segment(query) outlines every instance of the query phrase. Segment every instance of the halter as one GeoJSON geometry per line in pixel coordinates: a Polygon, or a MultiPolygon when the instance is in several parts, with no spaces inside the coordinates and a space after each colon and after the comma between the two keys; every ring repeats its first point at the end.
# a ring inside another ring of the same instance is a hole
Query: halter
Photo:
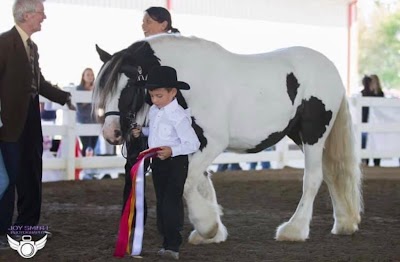
{"type": "MultiPolygon", "coordinates": [[[[125,137],[130,135],[131,130],[137,127],[136,119],[136,115],[137,113],[135,109],[136,109],[137,102],[139,98],[137,95],[134,95],[131,101],[131,103],[130,108],[125,117],[128,122],[128,129],[126,134],[123,134],[123,138],[126,142],[127,141],[127,137],[125,137]]],[[[133,78],[129,78],[124,88],[140,88],[138,87],[134,87],[134,85],[138,82],[131,79],[133,78]]],[[[112,116],[112,115],[121,117],[121,115],[120,111],[110,111],[105,113],[105,118],[108,116],[112,116]]],[[[124,154],[124,147],[127,145],[124,142],[121,148],[121,154],[124,158],[128,160],[128,156],[124,154]]]]}
{"type": "MultiPolygon", "coordinates": [[[[137,97],[134,97],[134,100],[132,104],[130,112],[128,114],[128,118],[130,121],[131,128],[133,128],[136,123],[133,123],[133,122],[136,118],[135,108],[137,101],[137,97]]],[[[137,79],[135,83],[145,83],[147,80],[147,75],[145,76],[143,76],[142,66],[138,66],[137,70],[138,72],[137,79]]],[[[111,115],[120,116],[120,112],[118,111],[110,111],[105,113],[104,117],[111,116],[111,115]]],[[[133,84],[132,82],[133,82],[131,77],[129,77],[128,81],[124,88],[126,88],[133,84]]]]}
{"type": "MultiPolygon", "coordinates": [[[[131,101],[129,110],[128,111],[124,117],[125,123],[128,124],[127,129],[125,134],[123,134],[123,138],[125,141],[129,140],[127,136],[131,133],[131,130],[137,127],[136,118],[137,113],[136,110],[139,98],[138,93],[134,92],[134,94],[131,101]]],[[[139,75],[137,77],[136,82],[133,77],[128,77],[128,81],[123,89],[128,88],[138,88],[145,83],[147,76],[143,76],[142,73],[142,69],[139,65],[138,70],[139,75]]],[[[120,111],[110,111],[105,113],[104,117],[110,116],[112,115],[122,117],[120,111]]],[[[125,142],[123,146],[121,149],[121,154],[124,158],[128,158],[123,154],[125,142]]]]}
{"type": "Polygon", "coordinates": [[[110,112],[106,112],[104,116],[106,117],[112,115],[120,116],[120,112],[118,111],[108,111],[110,112]]]}

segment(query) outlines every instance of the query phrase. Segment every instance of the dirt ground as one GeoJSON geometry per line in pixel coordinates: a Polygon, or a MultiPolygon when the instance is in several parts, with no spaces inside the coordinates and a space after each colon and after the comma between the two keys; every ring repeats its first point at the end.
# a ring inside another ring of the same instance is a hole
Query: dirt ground
{"type": "MultiPolygon", "coordinates": [[[[219,202],[224,208],[224,215],[222,219],[229,232],[228,240],[224,243],[196,246],[188,244],[186,239],[192,229],[187,218],[183,233],[185,241],[181,250],[181,261],[310,261],[400,261],[400,168],[369,168],[365,170],[364,192],[365,210],[359,232],[351,236],[335,236],[330,233],[333,224],[331,203],[326,186],[322,186],[314,205],[314,214],[310,231],[310,237],[305,243],[279,242],[274,240],[275,229],[281,223],[290,218],[300,198],[302,189],[301,178],[302,170],[287,168],[281,170],[274,170],[250,172],[234,172],[216,173],[213,177],[219,202]]],[[[42,249],[30,261],[121,261],[112,257],[118,227],[122,198],[123,178],[113,180],[52,182],[44,184],[42,219],[40,224],[49,226],[53,236],[42,249]]],[[[133,260],[140,261],[161,261],[156,254],[160,241],[155,228],[155,208],[154,193],[150,177],[147,177],[147,194],[149,209],[148,221],[145,230],[143,259],[136,259],[127,256],[122,261],[133,260]]],[[[15,250],[0,251],[0,261],[24,261],[15,250]]]]}

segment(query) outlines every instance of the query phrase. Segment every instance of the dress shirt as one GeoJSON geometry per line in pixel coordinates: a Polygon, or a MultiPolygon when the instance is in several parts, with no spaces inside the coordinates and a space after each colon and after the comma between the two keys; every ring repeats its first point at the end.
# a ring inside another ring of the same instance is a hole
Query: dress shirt
{"type": "Polygon", "coordinates": [[[30,49],[28,45],[27,41],[29,38],[29,37],[23,29],[22,29],[16,24],[15,26],[18,32],[21,37],[23,43],[26,51],[27,53],[28,58],[30,58],[30,49]]]}
{"type": "Polygon", "coordinates": [[[172,157],[191,154],[197,151],[200,146],[199,140],[194,130],[191,125],[192,122],[189,110],[183,109],[177,102],[175,98],[171,103],[160,109],[156,106],[152,105],[149,112],[149,127],[143,127],[142,131],[144,135],[149,137],[148,142],[150,148],[165,146],[171,147],[172,151],[172,157]]]}

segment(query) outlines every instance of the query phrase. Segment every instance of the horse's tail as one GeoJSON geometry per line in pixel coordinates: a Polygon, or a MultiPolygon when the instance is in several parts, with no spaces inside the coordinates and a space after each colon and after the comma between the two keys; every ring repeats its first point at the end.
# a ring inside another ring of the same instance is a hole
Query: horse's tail
{"type": "Polygon", "coordinates": [[[325,147],[323,157],[324,179],[328,184],[332,198],[335,211],[335,219],[340,219],[344,213],[351,220],[356,221],[357,226],[361,219],[360,214],[363,210],[362,191],[361,187],[362,177],[362,173],[360,169],[360,163],[356,148],[355,138],[348,102],[345,94],[342,99],[340,107],[331,131],[325,143],[325,147]]]}

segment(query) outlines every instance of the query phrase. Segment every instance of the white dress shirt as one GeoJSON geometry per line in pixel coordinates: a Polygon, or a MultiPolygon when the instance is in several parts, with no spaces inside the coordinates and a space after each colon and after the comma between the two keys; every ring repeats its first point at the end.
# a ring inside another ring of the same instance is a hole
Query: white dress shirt
{"type": "Polygon", "coordinates": [[[191,126],[192,122],[189,110],[184,110],[177,102],[175,98],[171,103],[160,109],[154,105],[151,106],[148,114],[149,118],[149,127],[143,127],[142,131],[144,135],[149,137],[148,142],[149,148],[164,146],[169,146],[172,150],[172,157],[191,154],[197,151],[200,146],[199,140],[194,130],[191,126]]]}
{"type": "Polygon", "coordinates": [[[30,50],[28,46],[27,41],[29,38],[28,34],[16,24],[15,26],[21,38],[24,45],[25,49],[27,53],[28,58],[30,59],[30,50]]]}

